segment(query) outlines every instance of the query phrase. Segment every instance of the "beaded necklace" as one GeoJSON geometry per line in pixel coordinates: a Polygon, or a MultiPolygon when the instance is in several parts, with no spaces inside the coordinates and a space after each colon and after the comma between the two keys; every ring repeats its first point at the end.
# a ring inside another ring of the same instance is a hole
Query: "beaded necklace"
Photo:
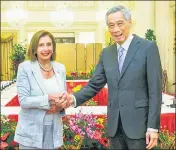
{"type": "Polygon", "coordinates": [[[47,69],[46,68],[42,66],[42,63],[41,65],[38,61],[39,65],[43,71],[48,72],[53,68],[52,64],[50,62],[50,65],[51,67],[47,69]]]}

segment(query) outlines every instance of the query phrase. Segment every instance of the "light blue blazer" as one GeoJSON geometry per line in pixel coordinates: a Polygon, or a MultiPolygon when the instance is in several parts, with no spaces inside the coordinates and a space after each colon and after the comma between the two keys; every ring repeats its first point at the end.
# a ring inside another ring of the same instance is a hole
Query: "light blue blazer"
{"type": "MultiPolygon", "coordinates": [[[[18,116],[18,122],[15,134],[14,140],[19,143],[23,145],[33,147],[42,148],[43,132],[43,122],[46,111],[50,109],[50,105],[48,99],[48,95],[44,84],[44,80],[41,73],[39,65],[37,61],[33,62],[29,61],[24,61],[26,62],[21,63],[18,68],[17,81],[16,86],[17,84],[17,89],[19,102],[21,107],[21,109],[18,116]]],[[[62,116],[65,115],[65,111],[63,111],[54,114],[54,122],[53,139],[54,147],[57,148],[57,147],[62,145],[63,143],[62,134],[63,136],[63,131],[62,116]]],[[[65,66],[62,64],[56,62],[52,62],[57,82],[59,86],[59,91],[57,92],[62,92],[66,91],[66,75],[65,66]]]]}

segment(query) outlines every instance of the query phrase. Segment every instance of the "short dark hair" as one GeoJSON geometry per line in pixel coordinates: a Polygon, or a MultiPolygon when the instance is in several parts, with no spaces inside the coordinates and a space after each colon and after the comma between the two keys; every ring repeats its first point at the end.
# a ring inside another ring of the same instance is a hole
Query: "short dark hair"
{"type": "Polygon", "coordinates": [[[36,32],[33,36],[30,42],[30,43],[28,51],[29,59],[32,61],[36,61],[37,59],[36,51],[37,51],[38,46],[40,38],[45,36],[49,36],[51,38],[53,46],[53,53],[51,57],[51,60],[54,60],[56,55],[56,43],[53,35],[49,32],[44,30],[39,30],[41,31],[36,32]]]}

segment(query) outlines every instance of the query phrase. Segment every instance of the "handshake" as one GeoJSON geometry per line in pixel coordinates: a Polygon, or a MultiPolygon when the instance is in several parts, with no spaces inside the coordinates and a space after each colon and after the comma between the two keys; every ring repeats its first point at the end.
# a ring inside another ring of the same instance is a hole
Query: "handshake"
{"type": "Polygon", "coordinates": [[[50,104],[51,108],[50,106],[50,110],[47,111],[47,115],[48,114],[59,112],[62,111],[62,110],[67,108],[74,104],[74,99],[72,95],[67,93],[68,92],[62,92],[64,93],[50,94],[49,93],[48,97],[50,104]]]}

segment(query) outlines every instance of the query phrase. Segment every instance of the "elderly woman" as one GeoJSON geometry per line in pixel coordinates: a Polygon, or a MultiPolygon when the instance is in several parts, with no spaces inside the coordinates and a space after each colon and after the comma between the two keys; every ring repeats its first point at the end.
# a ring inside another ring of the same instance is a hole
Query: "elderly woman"
{"type": "Polygon", "coordinates": [[[65,66],[62,64],[53,61],[56,53],[56,44],[53,35],[47,31],[41,30],[34,34],[30,43],[29,50],[29,58],[31,59],[20,64],[18,68],[17,79],[17,88],[19,101],[21,108],[20,112],[18,116],[18,124],[16,129],[15,136],[14,140],[19,143],[19,149],[55,149],[60,147],[63,145],[63,141],[62,137],[63,133],[62,117],[65,113],[64,108],[68,107],[66,99],[64,93],[66,90],[66,79],[65,66]]]}

